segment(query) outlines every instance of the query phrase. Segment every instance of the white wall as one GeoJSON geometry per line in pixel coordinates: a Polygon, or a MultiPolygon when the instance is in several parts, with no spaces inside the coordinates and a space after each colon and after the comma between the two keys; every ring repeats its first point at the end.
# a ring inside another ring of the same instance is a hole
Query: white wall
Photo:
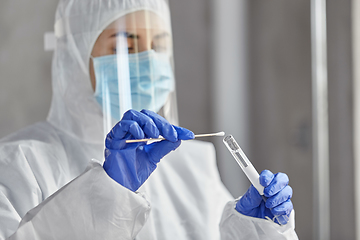
{"type": "Polygon", "coordinates": [[[51,94],[51,60],[52,54],[43,50],[43,36],[44,32],[52,30],[56,1],[42,1],[38,0],[24,1],[2,0],[0,3],[0,112],[0,138],[25,126],[45,119],[50,106],[51,94]]]}

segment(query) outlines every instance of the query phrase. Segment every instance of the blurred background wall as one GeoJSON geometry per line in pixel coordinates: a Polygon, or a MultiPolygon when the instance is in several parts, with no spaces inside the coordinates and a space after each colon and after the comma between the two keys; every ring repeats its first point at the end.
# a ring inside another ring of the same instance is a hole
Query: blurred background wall
{"type": "MultiPolygon", "coordinates": [[[[311,86],[311,41],[310,0],[285,1],[281,0],[264,1],[260,0],[184,0],[180,1],[170,0],[174,38],[174,51],[176,71],[180,124],[198,133],[204,133],[223,130],[235,137],[258,170],[269,169],[274,172],[284,172],[288,174],[294,191],[293,201],[296,212],[296,230],[300,239],[313,239],[314,226],[313,215],[312,105],[311,86]]],[[[53,30],[54,17],[57,1],[33,0],[29,1],[1,0],[0,8],[0,138],[25,126],[45,119],[50,105],[51,95],[51,63],[52,53],[43,51],[43,34],[53,30]]],[[[331,239],[355,239],[354,186],[354,176],[352,102],[351,0],[335,1],[327,1],[329,89],[330,166],[331,239]]],[[[238,198],[250,184],[219,139],[207,139],[214,142],[218,156],[218,165],[223,181],[233,195],[238,198]]]]}
{"type": "Polygon", "coordinates": [[[5,0],[0,2],[0,107],[1,111],[0,118],[0,137],[4,137],[8,134],[25,126],[46,118],[51,99],[51,66],[52,52],[44,52],[43,34],[47,31],[53,31],[54,18],[57,1],[44,1],[40,0],[28,1],[17,1],[5,0]]]}

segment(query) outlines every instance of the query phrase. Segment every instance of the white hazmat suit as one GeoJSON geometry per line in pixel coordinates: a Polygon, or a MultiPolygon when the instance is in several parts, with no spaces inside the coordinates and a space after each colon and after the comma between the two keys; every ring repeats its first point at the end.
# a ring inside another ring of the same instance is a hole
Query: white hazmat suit
{"type": "Polygon", "coordinates": [[[162,159],[157,168],[137,192],[133,192],[122,186],[108,176],[102,166],[104,147],[103,119],[101,109],[94,98],[94,93],[90,83],[88,65],[92,46],[102,31],[101,27],[124,14],[141,9],[154,9],[168,7],[160,0],[61,0],[57,9],[55,25],[57,39],[52,68],[53,100],[47,120],[28,127],[0,140],[0,239],[47,239],[169,239],[298,239],[294,230],[294,211],[290,216],[290,222],[282,226],[267,220],[244,216],[234,209],[235,202],[221,182],[216,165],[214,147],[209,143],[194,141],[183,142],[179,148],[162,159]]]}

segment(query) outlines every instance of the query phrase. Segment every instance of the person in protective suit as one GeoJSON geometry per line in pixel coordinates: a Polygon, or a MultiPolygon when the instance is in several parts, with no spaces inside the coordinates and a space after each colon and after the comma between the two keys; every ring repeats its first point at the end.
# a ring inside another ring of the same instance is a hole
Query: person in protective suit
{"type": "Polygon", "coordinates": [[[200,141],[181,141],[195,138],[191,131],[178,126],[177,119],[174,70],[172,57],[172,37],[169,8],[165,0],[60,0],[56,14],[55,24],[56,46],[53,58],[52,71],[53,99],[47,120],[30,126],[0,140],[0,239],[167,239],[296,239],[293,206],[291,202],[292,191],[287,175],[282,173],[273,174],[266,170],[261,173],[259,181],[265,188],[266,203],[253,186],[239,199],[234,200],[222,183],[216,165],[214,148],[212,144],[200,141]],[[158,138],[161,134],[166,140],[149,143],[125,143],[129,139],[158,138]],[[274,216],[286,216],[289,221],[279,223],[274,216]]]}

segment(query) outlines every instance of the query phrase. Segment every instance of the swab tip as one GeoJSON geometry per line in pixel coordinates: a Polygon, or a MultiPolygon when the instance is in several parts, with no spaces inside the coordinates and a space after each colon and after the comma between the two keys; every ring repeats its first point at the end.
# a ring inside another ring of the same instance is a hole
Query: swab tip
{"type": "Polygon", "coordinates": [[[223,131],[219,132],[218,131],[217,136],[225,136],[225,132],[223,131]]]}

